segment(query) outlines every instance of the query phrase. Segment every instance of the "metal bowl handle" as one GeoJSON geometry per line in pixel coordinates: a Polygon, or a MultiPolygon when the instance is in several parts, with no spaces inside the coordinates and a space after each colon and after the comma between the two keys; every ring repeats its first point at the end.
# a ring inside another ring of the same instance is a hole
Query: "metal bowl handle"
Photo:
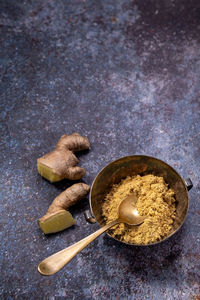
{"type": "Polygon", "coordinates": [[[193,184],[190,178],[187,178],[183,181],[185,181],[186,186],[188,190],[189,191],[193,186],[193,184]]]}
{"type": "Polygon", "coordinates": [[[84,213],[84,214],[86,221],[92,224],[96,223],[96,220],[91,213],[91,211],[90,210],[86,210],[84,213]]]}

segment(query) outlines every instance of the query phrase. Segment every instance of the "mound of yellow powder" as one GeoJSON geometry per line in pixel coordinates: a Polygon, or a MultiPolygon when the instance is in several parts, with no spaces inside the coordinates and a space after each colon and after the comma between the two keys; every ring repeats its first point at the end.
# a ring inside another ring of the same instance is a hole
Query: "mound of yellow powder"
{"type": "Polygon", "coordinates": [[[127,243],[142,244],[146,244],[153,243],[160,240],[162,237],[167,236],[171,229],[175,215],[175,199],[173,190],[168,187],[163,178],[152,175],[147,175],[143,176],[137,175],[138,176],[128,177],[112,187],[110,191],[106,196],[102,209],[102,213],[105,219],[106,224],[118,218],[117,210],[120,202],[130,194],[134,192],[138,196],[137,207],[139,214],[147,216],[143,224],[136,226],[132,226],[122,223],[115,226],[109,231],[112,235],[127,243]]]}

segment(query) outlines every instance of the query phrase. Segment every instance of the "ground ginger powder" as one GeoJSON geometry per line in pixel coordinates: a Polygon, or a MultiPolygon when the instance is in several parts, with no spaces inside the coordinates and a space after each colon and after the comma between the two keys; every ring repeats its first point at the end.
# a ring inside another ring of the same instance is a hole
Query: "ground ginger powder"
{"type": "Polygon", "coordinates": [[[114,236],[127,243],[144,244],[154,243],[159,240],[170,232],[175,216],[175,199],[173,190],[169,188],[162,177],[158,177],[150,174],[150,175],[141,176],[139,175],[131,177],[132,176],[127,177],[118,184],[114,185],[106,196],[102,209],[102,213],[106,222],[106,224],[118,218],[117,210],[120,202],[130,194],[134,192],[138,196],[137,204],[136,204],[139,214],[147,216],[143,224],[136,226],[132,226],[122,223],[119,224],[111,228],[109,232],[114,236]]]}

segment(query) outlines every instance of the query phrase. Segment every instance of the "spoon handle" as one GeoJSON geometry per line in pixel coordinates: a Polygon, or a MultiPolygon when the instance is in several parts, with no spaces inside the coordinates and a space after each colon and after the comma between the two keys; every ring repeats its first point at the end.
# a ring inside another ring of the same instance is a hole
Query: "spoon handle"
{"type": "Polygon", "coordinates": [[[71,259],[75,256],[83,249],[95,239],[104,232],[111,227],[119,223],[119,219],[114,221],[104,226],[95,232],[76,243],[52,255],[47,258],[41,262],[38,266],[38,271],[43,275],[51,275],[55,273],[65,266],[71,259]]]}

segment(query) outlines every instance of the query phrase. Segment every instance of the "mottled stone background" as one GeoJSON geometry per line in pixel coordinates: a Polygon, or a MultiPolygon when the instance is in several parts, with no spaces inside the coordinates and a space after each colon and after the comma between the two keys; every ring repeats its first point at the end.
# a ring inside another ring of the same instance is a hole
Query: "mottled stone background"
{"type": "Polygon", "coordinates": [[[1,87],[0,107],[1,201],[0,235],[1,239],[0,258],[1,269],[0,282],[0,299],[132,299],[136,300],[151,299],[158,300],[189,299],[200,300],[200,264],[200,203],[199,199],[200,187],[200,0],[123,0],[119,1],[87,0],[34,0],[28,1],[0,0],[0,65],[1,87]],[[98,225],[87,224],[82,213],[89,207],[88,198],[70,210],[77,221],[76,226],[56,235],[44,236],[37,226],[37,219],[43,215],[54,197],[72,183],[50,184],[38,175],[36,167],[36,158],[53,148],[59,137],[64,133],[70,133],[77,131],[89,137],[92,146],[90,152],[79,155],[80,163],[87,171],[84,181],[90,185],[98,171],[112,160],[125,155],[138,154],[148,154],[162,159],[173,166],[184,177],[191,177],[194,187],[190,192],[190,203],[189,212],[184,225],[178,233],[169,240],[157,246],[143,248],[126,246],[115,241],[104,235],[94,242],[58,273],[50,277],[42,277],[37,270],[38,263],[47,256],[71,244],[96,230],[98,225]]]}

